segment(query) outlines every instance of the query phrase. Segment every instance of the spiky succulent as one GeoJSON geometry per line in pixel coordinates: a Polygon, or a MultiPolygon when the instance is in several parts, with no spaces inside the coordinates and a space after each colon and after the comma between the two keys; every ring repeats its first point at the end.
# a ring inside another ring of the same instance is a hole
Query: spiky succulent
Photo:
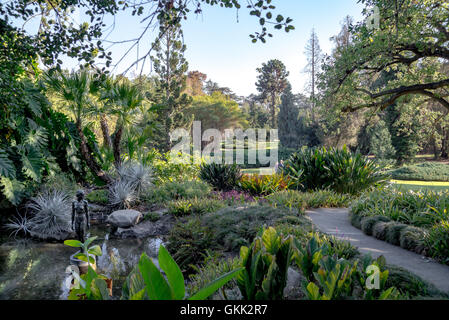
{"type": "Polygon", "coordinates": [[[152,184],[153,178],[153,171],[151,167],[143,165],[142,163],[129,162],[122,165],[118,172],[121,181],[126,183],[130,183],[135,188],[137,196],[143,191],[149,188],[154,184],[152,184]]]}
{"type": "Polygon", "coordinates": [[[43,239],[50,238],[58,238],[70,230],[71,211],[70,200],[66,193],[59,191],[48,191],[38,195],[38,196],[32,198],[30,202],[26,205],[31,214],[31,218],[27,220],[28,230],[33,234],[43,239]]]}
{"type": "Polygon", "coordinates": [[[110,204],[114,207],[121,209],[126,209],[130,208],[132,203],[136,200],[136,189],[134,183],[123,180],[118,180],[112,184],[109,188],[109,198],[110,204]]]}

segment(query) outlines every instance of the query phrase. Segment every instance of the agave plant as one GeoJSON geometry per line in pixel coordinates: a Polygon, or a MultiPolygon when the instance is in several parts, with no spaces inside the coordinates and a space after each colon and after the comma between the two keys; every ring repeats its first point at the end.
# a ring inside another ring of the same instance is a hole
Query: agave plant
{"type": "Polygon", "coordinates": [[[110,186],[109,191],[109,200],[112,206],[122,209],[130,209],[131,205],[136,199],[136,190],[134,184],[130,182],[122,180],[118,180],[110,186]]]}
{"type": "Polygon", "coordinates": [[[118,169],[118,173],[121,181],[132,184],[136,191],[136,194],[140,196],[141,192],[149,188],[153,185],[152,180],[153,182],[153,172],[151,167],[144,165],[140,163],[133,163],[129,162],[124,164],[118,169]]]}
{"type": "Polygon", "coordinates": [[[59,191],[47,191],[31,199],[30,203],[27,204],[27,208],[31,211],[32,216],[27,222],[28,230],[33,234],[43,239],[50,238],[58,238],[70,230],[70,222],[71,218],[70,203],[69,199],[66,193],[59,191]]]}

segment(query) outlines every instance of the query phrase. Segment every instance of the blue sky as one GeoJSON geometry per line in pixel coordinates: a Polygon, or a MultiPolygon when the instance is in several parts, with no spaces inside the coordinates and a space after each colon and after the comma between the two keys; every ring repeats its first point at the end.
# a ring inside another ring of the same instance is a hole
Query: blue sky
{"type": "MultiPolygon", "coordinates": [[[[275,12],[292,18],[296,29],[288,33],[281,31],[273,31],[274,37],[268,39],[267,43],[252,44],[248,35],[260,29],[257,18],[249,16],[246,8],[239,10],[237,22],[237,11],[233,9],[225,9],[217,6],[211,7],[203,4],[203,13],[199,15],[191,14],[188,20],[183,23],[184,37],[187,46],[186,57],[189,63],[189,71],[197,70],[207,74],[208,78],[230,88],[239,95],[248,95],[256,92],[255,84],[257,75],[256,68],[270,59],[278,59],[284,62],[290,74],[289,79],[295,92],[304,92],[306,75],[302,72],[306,64],[304,49],[313,27],[317,32],[323,52],[330,53],[332,44],[329,38],[339,32],[341,28],[341,22],[348,14],[358,21],[362,19],[361,11],[364,7],[355,0],[274,0],[273,4],[277,7],[275,12]]],[[[121,13],[115,17],[116,27],[109,37],[110,40],[123,40],[132,38],[139,34],[143,27],[139,17],[133,17],[128,13],[121,13]]],[[[121,73],[136,59],[136,51],[132,50],[113,73],[121,73]]],[[[124,45],[117,45],[111,48],[114,63],[118,60],[128,47],[124,45]]],[[[140,47],[140,52],[144,51],[151,43],[159,30],[152,30],[140,47]]],[[[148,62],[144,69],[145,74],[151,73],[151,67],[148,62]]],[[[72,68],[76,65],[65,58],[67,68],[72,68]]]]}

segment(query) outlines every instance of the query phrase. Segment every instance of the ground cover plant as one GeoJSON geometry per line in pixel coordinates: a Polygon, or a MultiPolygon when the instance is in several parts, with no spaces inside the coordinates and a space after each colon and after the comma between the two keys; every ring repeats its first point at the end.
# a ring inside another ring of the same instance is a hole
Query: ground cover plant
{"type": "Polygon", "coordinates": [[[375,236],[377,238],[416,252],[427,255],[447,264],[449,260],[449,252],[447,244],[447,227],[449,204],[449,194],[445,192],[422,191],[418,192],[409,191],[403,192],[392,188],[388,188],[363,195],[351,205],[351,223],[355,226],[362,229],[366,234],[375,236]]]}

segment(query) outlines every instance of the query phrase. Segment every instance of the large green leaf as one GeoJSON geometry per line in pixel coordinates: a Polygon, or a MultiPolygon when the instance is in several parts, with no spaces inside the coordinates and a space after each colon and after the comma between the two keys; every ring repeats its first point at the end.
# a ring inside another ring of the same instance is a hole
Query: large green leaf
{"type": "Polygon", "coordinates": [[[7,154],[4,150],[0,149],[0,175],[5,177],[14,179],[16,176],[16,170],[13,162],[9,159],[7,154]]]}
{"type": "Polygon", "coordinates": [[[158,260],[161,268],[165,273],[173,293],[173,295],[176,300],[180,300],[184,299],[185,295],[185,289],[184,278],[182,273],[179,267],[167,250],[164,246],[160,246],[158,257],[158,260]]]}
{"type": "Polygon", "coordinates": [[[25,195],[25,186],[20,182],[14,179],[10,179],[6,177],[1,177],[0,183],[3,188],[3,193],[6,198],[10,202],[14,205],[19,205],[25,195]]]}
{"type": "Polygon", "coordinates": [[[237,269],[232,271],[215,280],[205,287],[189,298],[189,300],[203,300],[209,297],[210,296],[238,275],[244,268],[239,268],[237,269]]]}
{"type": "Polygon", "coordinates": [[[71,247],[79,247],[79,248],[83,247],[83,243],[77,240],[66,240],[65,239],[64,244],[71,247]]]}
{"type": "Polygon", "coordinates": [[[92,254],[96,256],[100,256],[102,255],[102,251],[100,246],[98,245],[96,245],[94,246],[87,251],[89,252],[87,253],[92,254]]]}
{"type": "Polygon", "coordinates": [[[26,176],[38,182],[41,180],[41,174],[43,167],[44,169],[43,157],[40,152],[35,149],[30,147],[27,153],[23,153],[21,158],[23,166],[22,170],[26,176]]]}
{"type": "Polygon", "coordinates": [[[148,296],[150,300],[172,300],[173,298],[170,288],[164,277],[148,256],[144,252],[140,258],[139,265],[139,270],[143,278],[145,283],[148,296]]]}

